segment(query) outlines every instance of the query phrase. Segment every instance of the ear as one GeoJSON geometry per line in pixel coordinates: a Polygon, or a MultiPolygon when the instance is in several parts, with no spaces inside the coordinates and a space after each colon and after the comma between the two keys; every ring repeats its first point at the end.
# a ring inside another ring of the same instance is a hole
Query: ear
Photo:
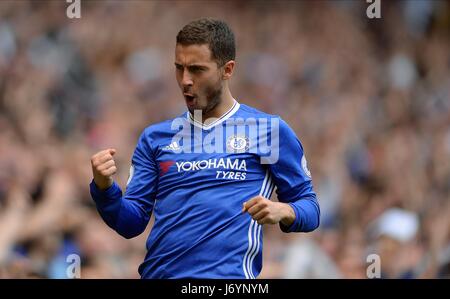
{"type": "Polygon", "coordinates": [[[223,70],[224,69],[222,78],[223,80],[227,80],[231,78],[234,70],[235,65],[235,61],[234,60],[230,60],[223,66],[223,70]]]}

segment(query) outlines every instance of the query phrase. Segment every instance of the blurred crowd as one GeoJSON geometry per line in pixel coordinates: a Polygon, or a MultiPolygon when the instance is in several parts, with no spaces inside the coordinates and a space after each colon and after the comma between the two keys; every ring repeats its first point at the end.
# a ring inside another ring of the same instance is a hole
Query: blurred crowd
{"type": "Polygon", "coordinates": [[[139,135],[147,125],[180,115],[186,109],[176,82],[173,63],[176,34],[183,25],[195,18],[209,16],[226,20],[235,32],[237,44],[237,68],[231,83],[232,95],[240,102],[280,116],[288,122],[302,141],[321,208],[321,227],[310,234],[285,234],[276,226],[264,226],[264,263],[260,278],[367,278],[378,261],[381,278],[450,278],[450,5],[448,1],[381,1],[381,19],[367,19],[365,1],[82,1],[80,20],[66,18],[66,1],[25,1],[1,0],[0,5],[0,278],[67,278],[68,255],[77,254],[81,261],[81,278],[138,278],[137,268],[145,256],[145,242],[152,225],[139,237],[126,241],[103,223],[89,194],[91,175],[90,156],[98,150],[112,147],[117,149],[118,174],[114,177],[123,188],[127,180],[131,157],[139,135]]]}

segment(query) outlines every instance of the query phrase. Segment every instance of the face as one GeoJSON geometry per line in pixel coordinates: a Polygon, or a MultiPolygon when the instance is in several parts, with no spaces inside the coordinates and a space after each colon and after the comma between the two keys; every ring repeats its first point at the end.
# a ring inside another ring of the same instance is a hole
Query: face
{"type": "Polygon", "coordinates": [[[196,110],[201,110],[203,114],[207,113],[212,110],[220,103],[223,85],[223,68],[219,68],[216,62],[211,57],[211,52],[208,45],[191,45],[185,46],[177,44],[175,51],[175,56],[176,78],[179,86],[183,94],[188,110],[192,113],[196,110]]]}

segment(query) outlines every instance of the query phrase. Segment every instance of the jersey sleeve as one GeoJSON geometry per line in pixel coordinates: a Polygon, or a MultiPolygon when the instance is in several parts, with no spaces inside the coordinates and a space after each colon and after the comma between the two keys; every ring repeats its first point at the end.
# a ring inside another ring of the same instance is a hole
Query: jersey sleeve
{"type": "Polygon", "coordinates": [[[129,177],[125,193],[122,197],[121,189],[115,181],[112,186],[105,190],[98,189],[93,180],[90,185],[90,189],[91,195],[101,216],[105,223],[125,238],[132,238],[142,233],[145,229],[150,219],[154,204],[157,190],[157,184],[159,172],[150,143],[150,140],[145,131],[141,135],[137,145],[133,154],[129,177]]]}
{"type": "Polygon", "coordinates": [[[314,191],[310,172],[307,167],[306,156],[305,158],[303,147],[293,130],[289,127],[287,123],[280,119],[278,129],[279,139],[278,146],[279,152],[278,159],[269,165],[271,174],[277,188],[278,201],[289,204],[295,212],[295,220],[293,224],[287,227],[280,223],[280,227],[283,232],[309,232],[314,230],[319,226],[320,220],[320,208],[314,191]]]}

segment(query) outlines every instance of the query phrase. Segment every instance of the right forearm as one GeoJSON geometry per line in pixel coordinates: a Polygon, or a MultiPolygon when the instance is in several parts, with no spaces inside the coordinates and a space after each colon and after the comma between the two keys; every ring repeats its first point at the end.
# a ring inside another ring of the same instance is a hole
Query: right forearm
{"type": "Polygon", "coordinates": [[[107,225],[126,238],[131,238],[137,236],[144,231],[150,216],[143,212],[137,203],[138,202],[127,200],[122,197],[122,192],[119,186],[115,183],[109,188],[103,191],[98,189],[93,180],[90,186],[92,198],[93,198],[95,202],[100,215],[107,225]]]}
{"type": "Polygon", "coordinates": [[[90,185],[90,191],[92,198],[96,204],[97,209],[104,220],[110,227],[115,228],[120,210],[120,205],[122,198],[122,192],[119,186],[115,182],[108,188],[102,191],[96,184],[93,179],[90,185]]]}

